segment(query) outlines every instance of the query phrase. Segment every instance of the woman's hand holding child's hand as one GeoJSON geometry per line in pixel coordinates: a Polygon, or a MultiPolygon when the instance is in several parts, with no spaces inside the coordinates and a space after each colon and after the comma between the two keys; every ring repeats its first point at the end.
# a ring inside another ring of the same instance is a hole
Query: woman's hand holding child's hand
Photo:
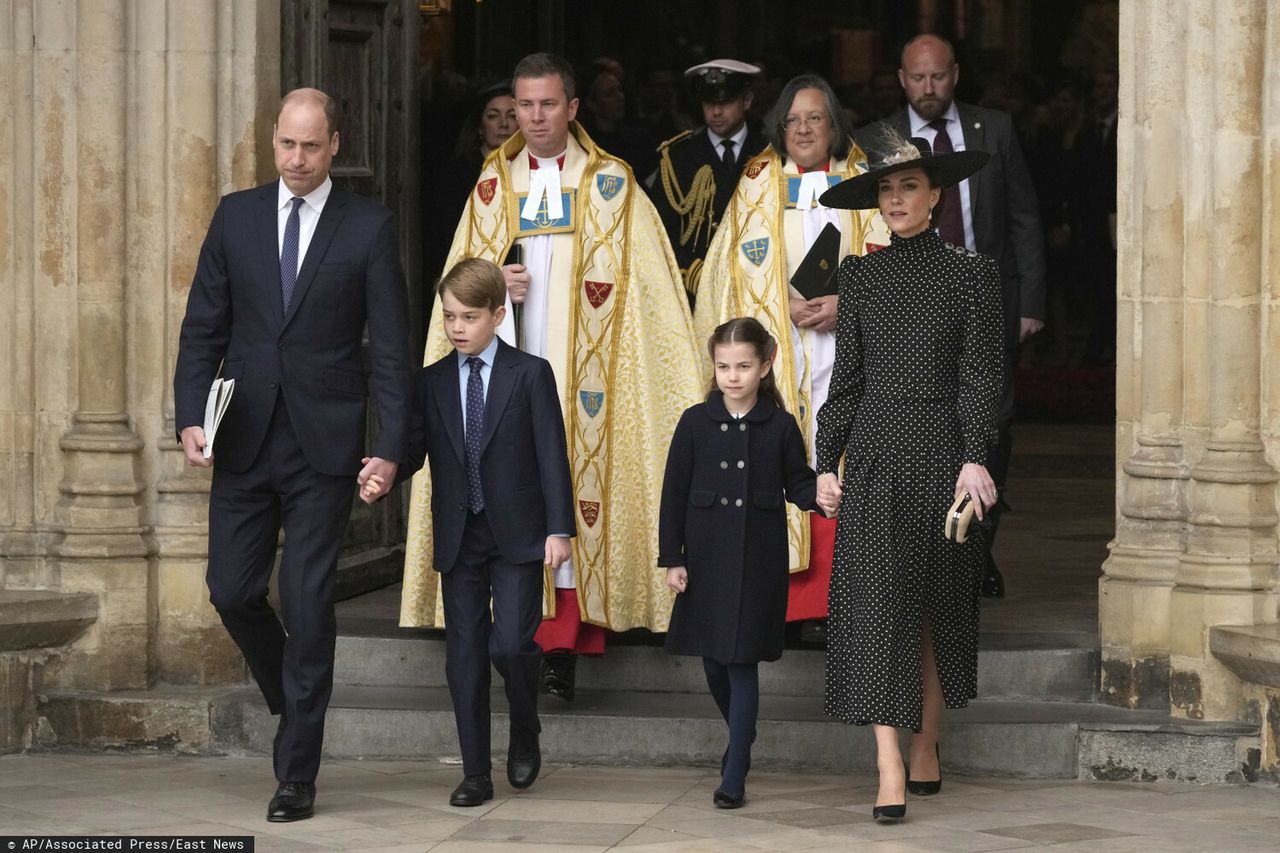
{"type": "Polygon", "coordinates": [[[834,473],[825,473],[818,476],[816,501],[827,517],[836,517],[843,492],[842,484],[834,473]]]}
{"type": "Polygon", "coordinates": [[[672,590],[678,593],[682,593],[686,591],[688,582],[688,576],[686,568],[681,566],[667,568],[667,583],[672,590]]]}

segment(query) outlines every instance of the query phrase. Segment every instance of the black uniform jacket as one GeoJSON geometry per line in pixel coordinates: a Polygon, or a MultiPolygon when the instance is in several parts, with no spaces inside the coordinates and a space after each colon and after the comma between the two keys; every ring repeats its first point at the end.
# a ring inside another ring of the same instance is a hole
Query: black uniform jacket
{"type": "Polygon", "coordinates": [[[696,292],[700,264],[704,260],[711,241],[735,189],[742,168],[766,147],[767,141],[760,133],[749,131],[741,148],[735,151],[736,161],[731,167],[723,162],[722,153],[713,147],[707,129],[703,127],[694,132],[685,132],[663,143],[658,150],[664,155],[651,195],[670,241],[691,299],[696,292]],[[676,208],[679,203],[689,204],[688,195],[700,187],[705,196],[692,202],[693,210],[683,216],[676,208]],[[690,217],[705,212],[707,202],[711,203],[710,217],[689,229],[690,217]],[[695,187],[695,178],[705,168],[710,168],[711,184],[695,187]]]}
{"type": "Polygon", "coordinates": [[[779,659],[783,647],[788,588],[788,547],[785,500],[811,511],[816,510],[816,475],[807,463],[805,445],[795,418],[767,395],[761,395],[753,410],[736,420],[726,410],[721,392],[715,390],[706,401],[686,410],[676,428],[670,448],[663,486],[659,533],[659,566],[686,566],[689,587],[676,598],[666,643],[668,653],[704,656],[726,664],[779,659]]]}

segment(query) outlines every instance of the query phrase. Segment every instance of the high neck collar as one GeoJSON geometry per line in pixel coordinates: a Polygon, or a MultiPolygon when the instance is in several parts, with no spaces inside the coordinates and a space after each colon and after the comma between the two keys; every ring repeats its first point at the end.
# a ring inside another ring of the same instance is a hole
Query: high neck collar
{"type": "Polygon", "coordinates": [[[890,245],[900,251],[911,252],[927,252],[941,247],[943,242],[936,229],[932,227],[928,227],[919,233],[910,237],[904,238],[892,232],[890,236],[890,245]]]}

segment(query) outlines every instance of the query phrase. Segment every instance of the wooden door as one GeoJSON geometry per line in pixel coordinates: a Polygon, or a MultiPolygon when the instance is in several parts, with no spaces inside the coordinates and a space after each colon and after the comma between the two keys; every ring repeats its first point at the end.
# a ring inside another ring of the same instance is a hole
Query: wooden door
{"type": "MultiPolygon", "coordinates": [[[[406,274],[413,341],[421,341],[420,253],[416,250],[420,216],[417,171],[417,112],[419,3],[414,0],[281,0],[282,92],[305,86],[320,88],[338,101],[341,112],[339,153],[331,170],[335,184],[380,201],[397,215],[401,261],[406,274]]],[[[359,572],[342,571],[340,597],[399,577],[407,488],[399,500],[389,498],[370,508],[357,500],[344,543],[344,567],[354,563],[364,567],[359,572]]],[[[377,429],[370,412],[370,431],[377,429]]]]}

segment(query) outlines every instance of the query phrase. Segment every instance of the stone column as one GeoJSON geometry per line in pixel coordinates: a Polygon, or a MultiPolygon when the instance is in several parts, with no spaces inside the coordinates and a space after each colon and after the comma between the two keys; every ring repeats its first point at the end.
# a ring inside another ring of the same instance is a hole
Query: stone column
{"type": "Polygon", "coordinates": [[[1184,487],[1188,476],[1183,431],[1184,264],[1198,237],[1184,239],[1187,88],[1196,85],[1187,71],[1188,23],[1178,6],[1159,0],[1132,0],[1121,4],[1119,152],[1118,164],[1117,457],[1119,461],[1117,534],[1100,583],[1099,596],[1103,666],[1101,687],[1104,701],[1128,707],[1163,708],[1167,706],[1169,597],[1184,545],[1185,527],[1184,487]]]}
{"type": "Polygon", "coordinates": [[[1212,62],[1204,71],[1214,76],[1213,97],[1209,102],[1192,105],[1189,114],[1209,115],[1213,155],[1201,168],[1211,169],[1214,205],[1210,231],[1214,252],[1204,334],[1189,334],[1186,339],[1200,349],[1210,378],[1209,437],[1192,470],[1188,492],[1189,534],[1171,599],[1171,663],[1170,702],[1173,712],[1195,718],[1228,719],[1240,715],[1240,683],[1208,651],[1208,629],[1214,625],[1274,621],[1276,609],[1276,472],[1267,459],[1260,432],[1263,271],[1263,251],[1270,238],[1263,227],[1268,188],[1262,156],[1264,73],[1266,65],[1267,3],[1262,0],[1194,0],[1190,17],[1206,21],[1212,29],[1212,62]]]}
{"type": "Polygon", "coordinates": [[[75,85],[66,91],[75,101],[66,105],[65,119],[74,123],[73,165],[63,175],[75,177],[75,250],[66,260],[73,264],[77,311],[69,318],[76,337],[76,407],[69,429],[62,435],[63,477],[57,515],[63,534],[56,546],[62,589],[99,593],[100,615],[89,636],[60,662],[58,678],[79,687],[106,689],[147,686],[150,680],[148,584],[148,549],[143,535],[139,454],[143,444],[132,428],[126,406],[130,378],[127,370],[125,221],[126,76],[125,47],[126,0],[83,0],[78,4],[39,4],[38,16],[56,5],[68,11],[74,37],[75,85]]]}
{"type": "Polygon", "coordinates": [[[0,124],[0,366],[0,500],[0,584],[32,585],[40,576],[38,534],[35,528],[33,491],[34,447],[33,364],[27,344],[30,339],[31,312],[30,225],[34,208],[31,182],[20,180],[19,174],[31,175],[31,134],[19,133],[17,127],[30,127],[32,82],[31,19],[14,8],[14,0],[0,0],[0,114],[10,118],[0,124]]]}
{"type": "Polygon", "coordinates": [[[279,0],[0,0],[0,284],[0,587],[92,591],[99,601],[97,623],[49,673],[52,686],[100,690],[146,687],[157,677],[186,684],[242,678],[242,664],[207,601],[204,585],[207,473],[184,468],[173,434],[171,383],[178,331],[200,244],[219,195],[257,183],[264,163],[270,171],[269,131],[279,97],[279,0]]]}
{"type": "Polygon", "coordinates": [[[68,330],[68,317],[74,324],[77,308],[74,280],[76,197],[68,177],[75,160],[74,106],[66,97],[75,91],[75,7],[70,1],[34,4],[27,0],[0,0],[0,36],[8,79],[1,97],[10,104],[11,120],[0,122],[0,134],[7,143],[0,151],[0,195],[13,193],[6,207],[11,228],[0,230],[14,241],[7,274],[0,268],[4,334],[0,344],[8,348],[4,382],[11,383],[0,413],[0,468],[12,472],[12,483],[0,483],[0,512],[4,517],[0,546],[5,586],[49,588],[58,584],[56,566],[49,558],[50,543],[56,536],[53,508],[60,496],[61,452],[57,442],[67,428],[74,403],[75,335],[68,330]]]}
{"type": "Polygon", "coordinates": [[[165,682],[188,684],[221,683],[245,679],[244,663],[209,602],[206,584],[208,471],[187,467],[175,434],[172,380],[180,328],[200,246],[220,196],[275,177],[268,139],[279,101],[279,0],[184,0],[180,8],[164,0],[136,0],[140,21],[167,21],[164,27],[140,24],[137,30],[135,101],[149,128],[147,143],[139,147],[138,196],[132,215],[148,223],[135,245],[136,262],[151,269],[138,285],[138,323],[148,323],[144,361],[157,366],[148,377],[148,408],[157,413],[151,450],[159,472],[155,517],[158,617],[155,650],[159,678],[165,682]],[[144,152],[162,152],[167,168],[147,171],[144,152]]]}

